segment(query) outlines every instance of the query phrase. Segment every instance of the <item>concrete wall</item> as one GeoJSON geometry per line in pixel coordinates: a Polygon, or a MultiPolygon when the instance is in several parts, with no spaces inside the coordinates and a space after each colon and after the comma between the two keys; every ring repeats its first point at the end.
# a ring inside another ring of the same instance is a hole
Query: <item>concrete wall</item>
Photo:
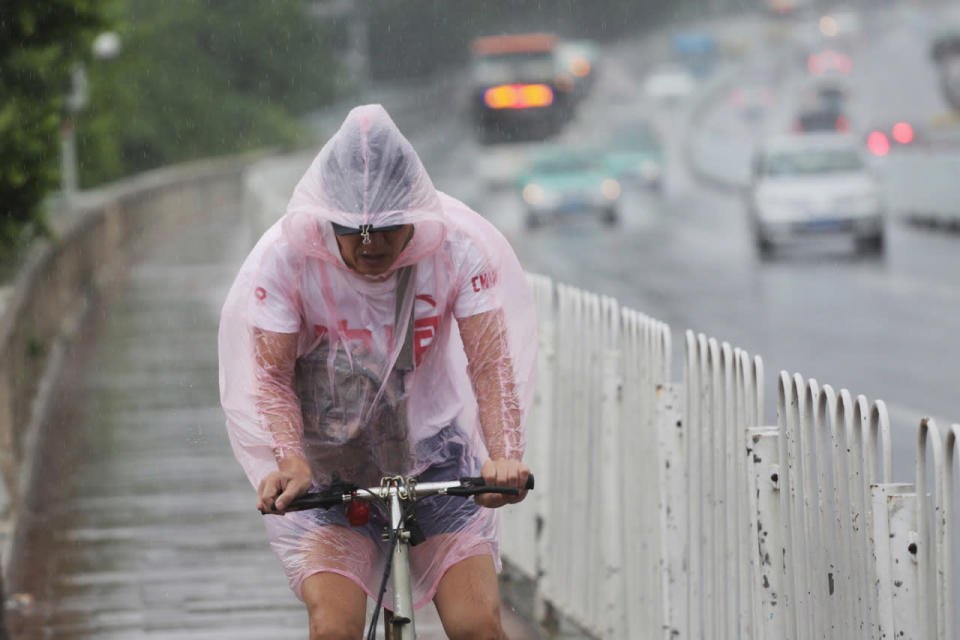
{"type": "Polygon", "coordinates": [[[4,573],[8,566],[16,528],[28,499],[35,470],[35,452],[54,403],[60,366],[78,334],[85,314],[112,283],[122,279],[125,265],[154,237],[177,230],[223,207],[236,206],[238,218],[242,213],[243,174],[254,157],[235,157],[161,169],[113,184],[101,190],[82,194],[69,211],[59,207],[52,215],[56,238],[33,248],[0,304],[0,544],[4,573]]]}

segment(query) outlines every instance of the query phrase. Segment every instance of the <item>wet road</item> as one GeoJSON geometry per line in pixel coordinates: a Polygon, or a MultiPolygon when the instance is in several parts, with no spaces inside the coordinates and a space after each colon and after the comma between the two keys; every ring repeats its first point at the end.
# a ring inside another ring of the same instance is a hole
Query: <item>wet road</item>
{"type": "MultiPolygon", "coordinates": [[[[669,323],[674,331],[675,370],[679,376],[683,329],[699,330],[764,357],[767,374],[767,415],[772,424],[776,419],[775,375],[781,368],[887,402],[893,424],[895,480],[912,480],[917,426],[922,415],[933,415],[942,424],[960,419],[960,374],[954,364],[960,360],[960,237],[908,226],[902,218],[921,197],[937,203],[960,202],[960,187],[956,182],[932,184],[921,163],[930,161],[921,150],[889,158],[877,168],[887,182],[891,203],[886,256],[878,258],[853,254],[847,241],[827,240],[785,252],[772,262],[757,259],[741,195],[727,189],[717,189],[692,177],[682,158],[688,133],[697,145],[703,136],[721,170],[743,171],[754,129],[720,100],[707,121],[724,132],[742,131],[747,135],[719,137],[712,130],[687,131],[686,108],[661,108],[634,94],[633,114],[657,122],[665,134],[670,163],[664,198],[647,193],[628,193],[621,229],[609,230],[593,220],[523,231],[520,201],[512,194],[478,197],[476,205],[507,231],[527,268],[584,288],[615,296],[624,304],[669,323]]],[[[897,116],[928,119],[943,107],[925,52],[926,22],[883,20],[854,57],[865,69],[853,81],[862,109],[857,112],[864,124],[897,116]]],[[[624,79],[631,77],[636,88],[643,71],[636,58],[620,56],[610,60],[593,95],[565,136],[586,141],[601,137],[612,119],[620,118],[624,79]]],[[[786,84],[799,83],[800,69],[796,67],[786,84]]]]}
{"type": "MultiPolygon", "coordinates": [[[[68,372],[74,379],[72,408],[61,410],[40,467],[45,470],[15,585],[18,592],[30,594],[34,604],[12,617],[15,640],[222,640],[306,639],[306,612],[289,590],[280,565],[269,548],[261,516],[254,510],[254,493],[230,451],[218,398],[216,332],[220,306],[250,239],[235,211],[222,211],[211,224],[200,224],[156,246],[129,274],[129,280],[101,318],[99,340],[77,355],[68,372]]],[[[435,610],[429,605],[417,621],[423,638],[443,638],[435,610]]],[[[528,626],[505,605],[505,623],[513,638],[534,638],[528,626]]]]}

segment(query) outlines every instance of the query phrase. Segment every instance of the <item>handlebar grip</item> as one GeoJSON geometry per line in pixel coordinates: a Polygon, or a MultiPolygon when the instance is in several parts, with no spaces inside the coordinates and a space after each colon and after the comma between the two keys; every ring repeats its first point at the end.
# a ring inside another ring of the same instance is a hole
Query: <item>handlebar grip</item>
{"type": "MultiPolygon", "coordinates": [[[[483,477],[465,477],[460,479],[461,483],[465,486],[476,487],[482,487],[487,485],[483,477]]],[[[526,483],[524,489],[529,490],[533,490],[535,485],[534,474],[530,472],[526,483]]]]}
{"type": "MultiPolygon", "coordinates": [[[[332,495],[325,493],[308,493],[295,499],[284,509],[284,513],[296,511],[320,508],[327,509],[340,504],[344,502],[342,495],[332,495]]],[[[281,515],[273,512],[260,510],[260,513],[264,515],[281,515]]]]}

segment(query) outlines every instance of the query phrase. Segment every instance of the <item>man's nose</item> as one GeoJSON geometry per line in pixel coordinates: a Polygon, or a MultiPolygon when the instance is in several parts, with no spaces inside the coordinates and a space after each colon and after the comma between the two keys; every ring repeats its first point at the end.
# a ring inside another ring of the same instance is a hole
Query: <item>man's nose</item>
{"type": "Polygon", "coordinates": [[[371,248],[384,248],[389,246],[386,236],[386,232],[374,232],[370,234],[370,244],[371,248]]]}

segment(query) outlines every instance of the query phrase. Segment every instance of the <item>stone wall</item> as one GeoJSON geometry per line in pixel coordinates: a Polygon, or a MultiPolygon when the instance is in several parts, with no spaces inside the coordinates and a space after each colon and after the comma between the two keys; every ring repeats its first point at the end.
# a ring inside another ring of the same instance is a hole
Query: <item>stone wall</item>
{"type": "Polygon", "coordinates": [[[34,248],[9,286],[0,309],[0,552],[6,572],[18,520],[29,497],[35,470],[35,453],[53,404],[61,363],[81,328],[84,315],[112,282],[121,281],[125,267],[152,238],[175,231],[224,207],[236,206],[238,217],[242,215],[243,178],[246,167],[255,159],[250,156],[198,162],[149,172],[79,196],[68,211],[62,205],[53,212],[54,239],[34,248]]]}

